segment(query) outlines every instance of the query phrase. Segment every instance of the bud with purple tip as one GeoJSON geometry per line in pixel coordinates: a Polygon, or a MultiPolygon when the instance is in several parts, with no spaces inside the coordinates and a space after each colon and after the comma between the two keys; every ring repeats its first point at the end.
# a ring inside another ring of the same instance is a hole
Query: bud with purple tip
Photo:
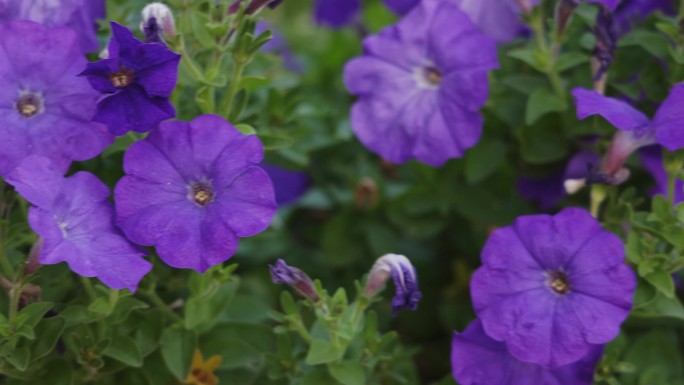
{"type": "Polygon", "coordinates": [[[140,30],[144,33],[146,42],[150,43],[154,42],[165,43],[165,39],[175,37],[176,33],[175,23],[172,11],[167,5],[159,2],[153,2],[144,7],[142,14],[142,21],[140,25],[140,30]]]}
{"type": "Polygon", "coordinates": [[[269,265],[272,281],[277,284],[286,284],[294,288],[298,293],[314,302],[318,301],[319,297],[309,276],[301,270],[286,264],[284,260],[278,259],[274,265],[269,265]]]}
{"type": "Polygon", "coordinates": [[[394,298],[392,299],[393,315],[402,309],[416,310],[422,295],[419,290],[416,270],[409,260],[404,255],[390,254],[386,254],[377,260],[370,271],[368,281],[364,293],[368,297],[374,296],[383,286],[390,276],[393,278],[396,292],[394,298]]]}

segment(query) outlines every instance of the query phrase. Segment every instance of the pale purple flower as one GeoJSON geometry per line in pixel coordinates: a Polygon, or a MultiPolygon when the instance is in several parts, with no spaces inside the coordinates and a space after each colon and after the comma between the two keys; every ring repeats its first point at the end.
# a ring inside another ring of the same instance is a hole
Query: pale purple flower
{"type": "Polygon", "coordinates": [[[140,25],[140,30],[144,33],[146,42],[149,43],[156,42],[165,44],[165,39],[174,38],[176,34],[176,30],[174,16],[170,8],[165,4],[158,2],[154,2],[145,6],[141,12],[142,18],[140,25]]]}
{"type": "Polygon", "coordinates": [[[361,0],[317,0],[316,2],[314,14],[316,20],[319,24],[334,28],[340,28],[352,23],[358,18],[361,10],[361,0]]]}
{"type": "Polygon", "coordinates": [[[87,77],[93,88],[102,93],[102,97],[98,102],[98,111],[93,120],[107,125],[112,134],[122,135],[130,131],[145,132],[153,130],[163,121],[175,117],[175,109],[168,99],[176,84],[180,56],[160,43],[144,43],[136,39],[129,29],[116,23],[111,22],[112,36],[108,48],[108,58],[88,65],[79,75],[87,77]]]}
{"type": "Polygon", "coordinates": [[[274,265],[269,265],[269,268],[272,280],[276,284],[285,284],[293,288],[303,296],[315,302],[319,300],[319,297],[309,276],[299,269],[288,265],[284,260],[278,259],[274,265]]]}
{"type": "Polygon", "coordinates": [[[364,54],[350,61],[345,68],[345,84],[350,92],[359,96],[351,111],[351,125],[359,140],[370,149],[389,161],[397,163],[415,159],[433,166],[439,166],[451,158],[462,157],[465,151],[477,143],[481,135],[483,120],[479,110],[488,98],[488,71],[498,67],[495,42],[478,31],[476,27],[458,7],[450,3],[437,0],[425,0],[397,23],[364,40],[364,54]]]}
{"type": "Polygon", "coordinates": [[[0,0],[0,24],[15,20],[31,20],[49,27],[69,27],[76,32],[82,52],[93,52],[98,50],[99,46],[96,34],[97,26],[95,20],[105,18],[105,0],[63,0],[59,1],[49,0],[0,0]]]}
{"type": "Polygon", "coordinates": [[[86,160],[96,156],[113,141],[105,126],[91,121],[96,109],[97,94],[86,81],[75,76],[87,64],[78,45],[76,33],[65,27],[48,28],[32,21],[17,21],[0,25],[0,77],[2,84],[0,91],[0,176],[6,175],[26,157],[35,154],[50,158],[63,173],[67,170],[72,160],[86,160]]]}
{"type": "Polygon", "coordinates": [[[393,316],[397,314],[399,310],[405,309],[412,310],[416,310],[419,302],[422,298],[421,292],[419,291],[416,270],[409,260],[404,255],[390,254],[386,254],[378,259],[370,270],[367,284],[364,293],[368,297],[374,296],[383,286],[391,276],[395,287],[395,295],[392,300],[393,316]]]}
{"type": "Polygon", "coordinates": [[[96,277],[109,287],[116,289],[126,288],[135,291],[142,277],[150,271],[152,265],[141,257],[145,254],[124,238],[114,224],[114,210],[108,199],[110,193],[109,188],[94,175],[87,172],[79,172],[67,178],[45,157],[31,156],[9,174],[6,179],[21,195],[34,206],[29,209],[29,225],[44,240],[39,257],[40,264],[54,264],[65,261],[73,271],[85,277],[96,277]]]}
{"type": "Polygon", "coordinates": [[[451,361],[453,377],[462,385],[592,385],[594,376],[594,367],[601,356],[603,350],[601,346],[592,347],[587,355],[577,362],[553,369],[548,369],[536,364],[522,362],[511,355],[507,350],[505,344],[497,341],[487,336],[479,319],[475,320],[461,333],[455,333],[452,340],[451,361]]]}
{"type": "Polygon", "coordinates": [[[578,118],[582,119],[594,115],[599,115],[620,130],[616,133],[601,167],[597,182],[603,182],[611,184],[618,184],[625,180],[629,172],[622,166],[633,152],[642,147],[657,143],[672,151],[679,149],[684,147],[684,111],[680,108],[684,100],[684,84],[678,84],[672,88],[669,95],[661,105],[652,120],[642,113],[624,101],[604,96],[594,91],[577,88],[572,92],[576,100],[578,118]]]}
{"type": "Polygon", "coordinates": [[[126,152],[124,158],[124,170],[127,174],[118,183],[115,189],[117,222],[129,239],[141,245],[155,246],[159,257],[173,267],[194,269],[201,272],[230,258],[238,246],[239,238],[258,234],[267,228],[276,210],[272,184],[265,171],[256,166],[263,158],[263,147],[257,135],[243,135],[227,121],[217,115],[201,115],[191,122],[175,121],[165,122],[142,141],[134,143],[126,152]]]}
{"type": "Polygon", "coordinates": [[[556,215],[533,215],[519,217],[513,225],[496,230],[489,237],[482,252],[482,266],[472,275],[471,292],[475,312],[482,321],[486,334],[496,341],[504,342],[511,355],[522,361],[555,368],[575,362],[586,356],[595,346],[607,343],[618,335],[621,324],[629,314],[636,285],[635,273],[624,262],[625,253],[622,241],[615,235],[602,229],[600,224],[585,209],[567,208],[556,215]]]}

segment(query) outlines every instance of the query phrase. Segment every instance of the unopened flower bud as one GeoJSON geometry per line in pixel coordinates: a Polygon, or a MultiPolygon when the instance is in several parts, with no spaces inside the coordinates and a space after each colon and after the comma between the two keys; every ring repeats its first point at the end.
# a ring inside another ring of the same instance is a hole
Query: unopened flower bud
{"type": "Polygon", "coordinates": [[[595,28],[596,44],[593,54],[593,77],[597,91],[601,92],[605,87],[605,75],[609,66],[613,61],[617,44],[617,39],[613,24],[613,14],[606,6],[601,6],[597,15],[595,28]]]}
{"type": "Polygon", "coordinates": [[[569,21],[575,10],[579,4],[579,0],[561,0],[557,3],[556,14],[556,36],[562,36],[569,21]]]}
{"type": "Polygon", "coordinates": [[[287,265],[282,259],[278,259],[274,265],[269,265],[272,281],[277,284],[286,284],[294,288],[298,293],[314,302],[318,301],[319,297],[313,285],[312,281],[308,275],[302,271],[294,267],[287,265]]]}
{"type": "Polygon", "coordinates": [[[43,238],[39,238],[34,244],[31,249],[27,259],[27,262],[24,268],[24,275],[28,276],[36,272],[40,266],[39,260],[39,256],[42,250],[44,242],[43,238]]]}
{"type": "Polygon", "coordinates": [[[564,188],[567,194],[572,195],[576,193],[586,186],[586,180],[585,178],[582,178],[578,179],[568,179],[564,181],[564,188]]]}
{"type": "Polygon", "coordinates": [[[140,29],[145,35],[145,39],[147,43],[154,42],[165,43],[165,39],[171,39],[175,37],[176,33],[175,23],[172,11],[167,5],[159,2],[154,2],[145,6],[142,12],[142,21],[140,25],[140,29]]]}
{"type": "Polygon", "coordinates": [[[365,296],[370,297],[374,296],[383,286],[391,275],[395,285],[395,295],[392,300],[393,316],[401,309],[416,310],[422,295],[418,287],[417,275],[414,267],[408,259],[404,255],[390,254],[386,254],[377,260],[370,271],[368,281],[364,293],[365,296]]]}

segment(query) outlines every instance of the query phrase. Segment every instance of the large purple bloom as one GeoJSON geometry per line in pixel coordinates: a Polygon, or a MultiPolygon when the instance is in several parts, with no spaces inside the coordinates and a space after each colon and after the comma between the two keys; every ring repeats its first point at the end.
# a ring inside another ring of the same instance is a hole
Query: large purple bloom
{"type": "Polygon", "coordinates": [[[16,20],[31,20],[49,27],[60,27],[64,26],[72,28],[77,34],[82,52],[93,52],[98,50],[99,46],[96,34],[96,19],[101,19],[105,17],[105,0],[65,0],[61,1],[47,0],[0,0],[0,23],[16,20]]]}
{"type": "Polygon", "coordinates": [[[239,237],[252,236],[266,229],[276,210],[272,184],[265,171],[255,165],[262,161],[263,151],[261,142],[256,135],[245,136],[221,117],[214,115],[203,115],[190,122],[177,121],[165,122],[145,139],[133,144],[124,155],[124,167],[126,174],[115,187],[115,198],[118,223],[130,240],[143,245],[155,246],[160,258],[173,267],[194,269],[201,272],[230,258],[237,248],[239,237]]]}
{"type": "Polygon", "coordinates": [[[345,83],[350,92],[360,97],[351,111],[352,128],[362,143],[389,161],[400,162],[416,159],[433,166],[442,165],[447,159],[463,156],[464,151],[478,143],[482,129],[482,117],[478,111],[488,98],[488,71],[498,66],[494,41],[480,33],[477,28],[457,6],[437,0],[425,0],[396,24],[364,40],[364,55],[349,62],[345,69],[345,83]]]}
{"type": "Polygon", "coordinates": [[[451,360],[453,377],[462,385],[589,385],[593,384],[594,367],[602,353],[602,347],[598,346],[593,347],[587,355],[577,362],[554,369],[548,369],[538,365],[523,362],[518,360],[507,351],[505,344],[492,339],[486,334],[480,321],[475,319],[462,333],[454,333],[452,343],[451,360]]]}
{"type": "Polygon", "coordinates": [[[86,64],[77,42],[77,35],[67,27],[48,28],[32,21],[17,21],[0,25],[0,77],[2,85],[0,89],[0,176],[4,176],[29,155],[36,154],[50,158],[63,171],[67,170],[72,160],[86,160],[98,155],[105,147],[112,143],[113,138],[102,124],[91,122],[96,106],[97,94],[84,79],[75,76],[86,64]]]}
{"type": "Polygon", "coordinates": [[[126,288],[134,292],[141,278],[151,270],[151,264],[142,258],[144,254],[121,235],[114,225],[114,211],[112,205],[108,200],[110,193],[109,188],[94,175],[87,172],[79,172],[67,178],[46,158],[37,156],[30,156],[7,177],[7,182],[13,185],[20,194],[34,206],[29,209],[29,225],[44,241],[39,257],[40,264],[54,264],[65,261],[73,271],[85,277],[97,277],[108,286],[115,289],[126,288]]]}
{"type": "Polygon", "coordinates": [[[315,8],[315,18],[318,23],[333,28],[339,28],[354,22],[358,16],[361,10],[361,0],[317,0],[315,8]]]}
{"type": "Polygon", "coordinates": [[[568,208],[554,216],[536,215],[519,217],[512,226],[499,229],[492,233],[483,249],[482,256],[483,266],[474,273],[471,282],[471,293],[475,310],[482,322],[487,335],[495,340],[504,342],[511,354],[519,360],[554,368],[575,362],[586,356],[595,345],[606,343],[617,336],[621,324],[630,311],[636,283],[634,272],[623,262],[625,252],[621,240],[612,233],[602,230],[600,224],[584,209],[568,208]]]}
{"type": "Polygon", "coordinates": [[[98,109],[95,121],[105,123],[114,135],[123,135],[129,131],[146,132],[155,129],[163,121],[175,116],[175,109],[168,99],[175,87],[180,56],[169,49],[162,43],[144,43],[136,39],[130,30],[123,26],[111,22],[112,38],[108,47],[109,58],[93,63],[89,63],[87,69],[79,75],[87,77],[93,87],[104,95],[98,103],[98,109]]]}

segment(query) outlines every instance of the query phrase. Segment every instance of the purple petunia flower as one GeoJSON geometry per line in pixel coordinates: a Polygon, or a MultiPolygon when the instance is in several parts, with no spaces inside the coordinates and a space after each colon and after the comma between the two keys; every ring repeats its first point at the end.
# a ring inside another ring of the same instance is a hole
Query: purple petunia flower
{"type": "Polygon", "coordinates": [[[377,35],[370,36],[364,40],[364,55],[349,62],[345,69],[345,83],[349,91],[359,97],[351,111],[351,126],[361,142],[390,162],[402,162],[415,159],[433,166],[442,165],[447,159],[463,156],[463,152],[479,142],[483,122],[479,110],[488,98],[488,71],[498,67],[495,42],[479,32],[477,28],[457,6],[437,0],[425,0],[395,25],[384,29],[377,35]]]}
{"type": "Polygon", "coordinates": [[[623,243],[616,235],[601,229],[600,225],[586,210],[568,207],[555,216],[537,215],[519,217],[512,226],[499,229],[493,232],[486,243],[482,252],[483,265],[474,274],[471,281],[471,293],[474,307],[488,335],[495,340],[504,342],[512,355],[522,361],[541,365],[548,368],[555,368],[575,362],[586,356],[594,346],[606,343],[617,336],[621,324],[629,313],[636,284],[635,274],[623,261],[625,254],[623,243]]]}
{"type": "Polygon", "coordinates": [[[268,164],[261,164],[260,167],[266,171],[270,178],[273,184],[275,192],[276,202],[279,206],[294,202],[302,196],[308,189],[311,182],[307,173],[302,171],[292,171],[276,166],[268,164]]]}
{"type": "Polygon", "coordinates": [[[115,289],[126,288],[134,292],[142,278],[150,271],[152,265],[142,258],[143,252],[121,236],[114,224],[114,211],[112,205],[108,200],[110,193],[109,188],[94,175],[87,172],[79,172],[67,178],[46,157],[30,156],[7,176],[7,182],[13,185],[20,194],[33,205],[29,212],[29,223],[32,228],[44,241],[39,257],[40,264],[54,264],[65,261],[73,271],[85,277],[97,277],[108,286],[115,289]]]}
{"type": "Polygon", "coordinates": [[[606,179],[607,183],[617,184],[625,180],[626,176],[615,177],[624,170],[622,167],[630,155],[636,150],[642,147],[657,143],[672,151],[679,149],[684,147],[684,111],[680,107],[684,101],[684,84],[678,84],[672,88],[669,95],[661,105],[652,120],[642,113],[624,101],[604,96],[594,91],[577,88],[572,92],[576,100],[578,119],[584,119],[589,116],[598,115],[605,119],[620,130],[615,136],[601,167],[600,172],[600,179],[606,179]]]}
{"type": "Polygon", "coordinates": [[[580,385],[592,385],[594,375],[594,366],[600,358],[603,350],[601,346],[595,346],[591,348],[588,354],[577,362],[554,369],[548,369],[538,365],[519,361],[508,352],[505,345],[487,336],[479,319],[475,320],[461,333],[454,333],[451,354],[452,373],[457,382],[462,385],[580,385]]]}
{"type": "Polygon", "coordinates": [[[0,25],[0,76],[2,83],[0,90],[0,176],[6,175],[26,157],[35,154],[50,158],[63,172],[67,170],[72,160],[85,160],[96,156],[106,147],[113,142],[113,138],[102,124],[91,122],[96,106],[97,95],[84,79],[80,79],[75,75],[87,64],[78,45],[76,34],[67,27],[48,28],[32,21],[17,21],[0,25]]]}
{"type": "Polygon", "coordinates": [[[105,17],[105,0],[66,0],[62,1],[44,0],[0,0],[0,24],[15,20],[31,20],[49,27],[68,27],[73,29],[77,34],[82,52],[93,52],[98,50],[99,46],[96,34],[96,19],[101,19],[105,17]]]}
{"type": "Polygon", "coordinates": [[[168,99],[176,84],[180,56],[160,43],[144,43],[136,39],[130,30],[116,23],[111,22],[112,38],[108,47],[109,58],[93,63],[89,63],[86,69],[78,76],[86,76],[94,89],[104,94],[98,103],[98,111],[93,121],[105,123],[114,135],[123,135],[129,131],[144,132],[153,130],[163,121],[175,116],[175,109],[168,99]]]}
{"type": "Polygon", "coordinates": [[[674,14],[674,2],[671,0],[623,0],[620,5],[615,11],[615,22],[616,32],[621,35],[629,31],[634,23],[644,19],[654,12],[661,11],[669,15],[674,14]]]}
{"type": "MultiPolygon", "coordinates": [[[[659,195],[668,196],[668,177],[663,164],[663,159],[662,148],[659,146],[649,146],[639,150],[639,156],[645,169],[650,173],[655,180],[656,185],[650,192],[651,195],[659,195]]],[[[678,178],[675,182],[674,203],[678,203],[684,200],[684,181],[678,178]]]]}
{"type": "Polygon", "coordinates": [[[357,19],[361,10],[361,0],[317,0],[314,13],[315,19],[319,24],[334,28],[340,28],[352,23],[357,19]]]}
{"type": "Polygon", "coordinates": [[[386,254],[378,259],[374,264],[370,271],[368,281],[364,293],[368,297],[374,296],[391,276],[393,279],[395,287],[395,295],[392,300],[393,314],[395,316],[402,309],[416,310],[419,302],[422,298],[422,294],[419,290],[418,285],[417,275],[414,267],[408,259],[404,255],[390,254],[386,254]]]}
{"type": "Polygon", "coordinates": [[[309,276],[299,269],[288,265],[284,260],[278,259],[274,265],[269,265],[269,268],[272,280],[276,284],[286,284],[292,287],[303,296],[315,302],[320,299],[309,276]]]}
{"type": "Polygon", "coordinates": [[[276,210],[273,188],[266,172],[256,166],[263,158],[263,146],[256,135],[244,136],[228,122],[216,115],[202,115],[191,122],[173,121],[164,123],[143,140],[135,143],[125,152],[124,167],[126,174],[115,187],[117,222],[129,239],[141,245],[155,246],[160,258],[173,267],[194,269],[201,272],[230,258],[236,250],[239,238],[258,234],[267,228],[276,210]]]}

